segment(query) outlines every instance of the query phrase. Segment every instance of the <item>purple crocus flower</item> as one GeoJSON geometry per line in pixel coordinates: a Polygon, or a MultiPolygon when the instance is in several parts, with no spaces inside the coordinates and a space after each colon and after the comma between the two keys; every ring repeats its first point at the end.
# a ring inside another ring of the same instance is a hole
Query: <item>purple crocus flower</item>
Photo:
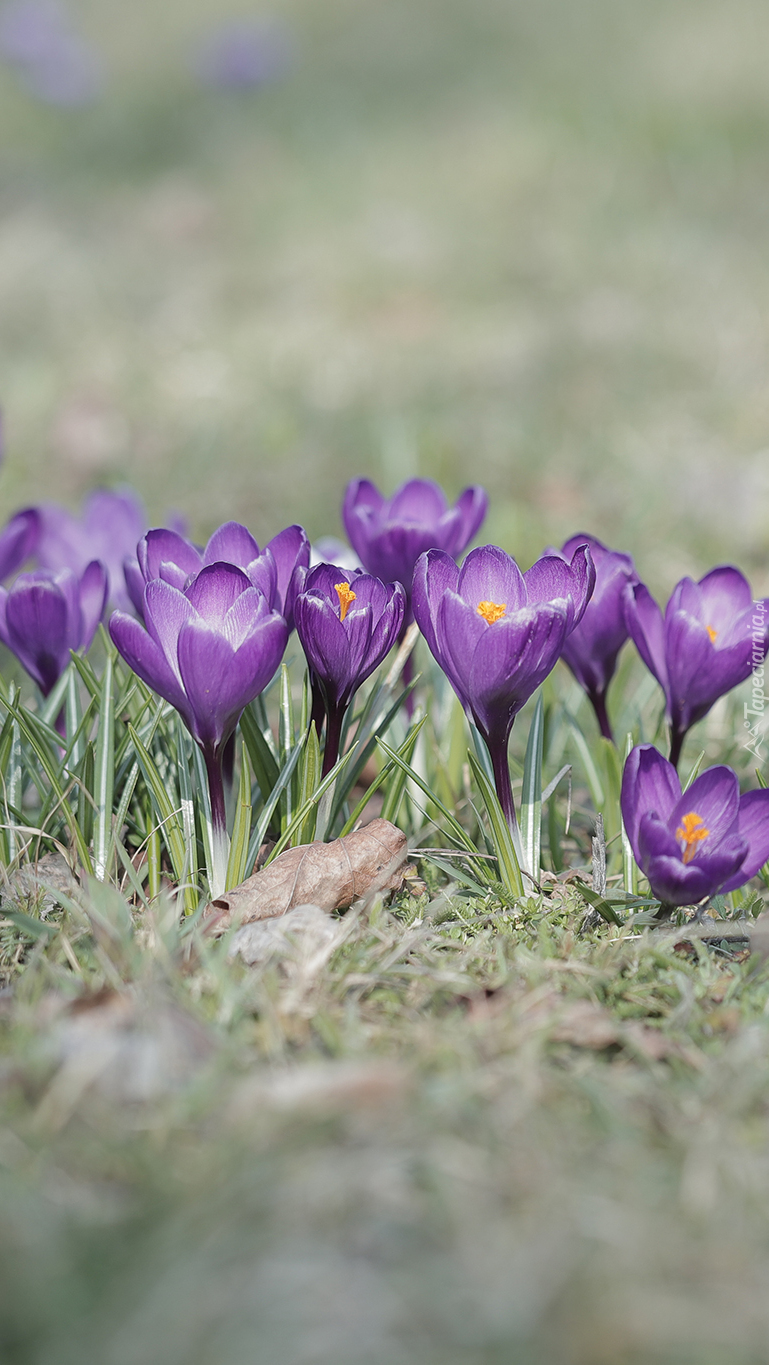
{"type": "Polygon", "coordinates": [[[15,654],[44,694],[48,695],[70,661],[70,651],[88,650],[104,611],[107,592],[107,572],[101,563],[93,560],[79,577],[67,568],[57,572],[39,570],[19,575],[9,591],[0,587],[0,639],[15,654]]]}
{"type": "Polygon", "coordinates": [[[160,579],[180,589],[203,568],[216,562],[233,564],[242,570],[251,582],[264,593],[270,606],[285,617],[290,631],[293,626],[293,602],[296,590],[295,570],[309,566],[310,546],[305,531],[298,525],[289,526],[272,538],[262,551],[246,527],[236,522],[228,522],[217,529],[202,550],[173,530],[151,529],[138,543],[136,560],[125,563],[126,583],[134,605],[141,613],[145,586],[154,579],[160,579]]]}
{"type": "Polygon", "coordinates": [[[295,603],[296,628],[309,664],[314,694],[314,719],[319,722],[318,691],[322,698],[327,717],[327,728],[323,768],[324,776],[337,761],[344,714],[355,692],[384,659],[399,635],[406,607],[405,591],[400,583],[385,584],[379,578],[323,563],[310,571],[295,603]]]}
{"type": "Polygon", "coordinates": [[[403,484],[390,499],[386,499],[368,479],[357,479],[347,485],[342,516],[349,540],[366,571],[386,582],[398,581],[404,586],[410,606],[414,569],[420,555],[431,549],[439,549],[454,559],[462,553],[478,531],[486,515],[488,500],[485,490],[478,485],[465,489],[454,506],[450,508],[443,490],[431,480],[413,479],[403,484]]]}
{"type": "Polygon", "coordinates": [[[138,541],[147,529],[147,517],[141,499],[128,487],[117,490],[98,489],[86,500],[81,517],[56,504],[43,504],[39,509],[41,528],[37,556],[42,567],[53,571],[68,568],[79,575],[91,560],[97,558],[106,566],[109,583],[108,599],[113,606],[123,610],[130,610],[131,600],[126,586],[124,563],[127,557],[135,555],[138,541]]]}
{"type": "Polygon", "coordinates": [[[666,906],[693,905],[716,894],[732,891],[749,881],[769,859],[769,790],[753,790],[741,796],[736,774],[724,764],[705,770],[684,793],[675,767],[649,743],[632,749],[624,768],[621,797],[622,816],[634,855],[655,896],[666,906]]]}
{"type": "Polygon", "coordinates": [[[588,545],[596,571],[595,586],[582,618],[569,635],[563,648],[562,657],[586,693],[594,709],[602,735],[613,742],[613,736],[607,712],[606,699],[607,690],[615,671],[619,652],[628,637],[624,606],[624,592],[627,585],[638,582],[633,560],[629,555],[610,550],[592,535],[579,534],[566,541],[559,553],[569,562],[579,545],[588,545]]]}
{"type": "Polygon", "coordinates": [[[288,630],[284,617],[274,609],[267,594],[240,568],[228,562],[212,562],[201,569],[182,589],[157,576],[146,584],[141,608],[145,625],[126,613],[114,612],[110,620],[110,634],[122,656],[143,681],[177,709],[203,753],[208,775],[215,845],[212,893],[216,895],[223,888],[226,865],[226,821],[222,772],[223,751],[235,730],[244,707],[262,691],[278,669],[287,642],[288,630]]]}
{"type": "Polygon", "coordinates": [[[415,618],[432,652],[489,747],[499,799],[511,829],[516,825],[506,747],[515,716],[553,668],[571,631],[581,619],[594,586],[595,571],[588,547],[582,544],[568,562],[558,555],[543,556],[523,575],[512,557],[496,546],[485,546],[470,552],[461,568],[443,551],[431,550],[419,558],[414,576],[413,605],[415,618]]]}
{"type": "Polygon", "coordinates": [[[663,689],[671,735],[670,760],[677,768],[685,735],[691,726],[708,712],[717,699],[748,678],[753,669],[761,665],[769,646],[769,599],[754,603],[749,583],[735,567],[725,566],[713,569],[698,582],[686,577],[675,586],[664,615],[644,584],[629,585],[625,590],[625,613],[628,630],[642,658],[663,689]]]}
{"type": "Polygon", "coordinates": [[[0,580],[4,579],[17,570],[36,550],[40,532],[40,517],[37,509],[27,509],[14,515],[0,533],[0,580]]]}

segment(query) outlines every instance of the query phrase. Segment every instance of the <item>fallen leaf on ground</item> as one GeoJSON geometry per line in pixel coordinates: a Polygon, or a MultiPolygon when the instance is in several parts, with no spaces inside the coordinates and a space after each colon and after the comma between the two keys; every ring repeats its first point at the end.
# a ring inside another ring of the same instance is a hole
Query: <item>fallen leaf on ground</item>
{"type": "Polygon", "coordinates": [[[214,932],[222,932],[234,923],[242,924],[283,915],[292,908],[310,903],[327,912],[345,908],[364,895],[399,888],[403,878],[403,867],[407,854],[407,836],[390,822],[379,818],[363,828],[327,844],[316,842],[284,851],[269,865],[211,903],[204,912],[214,932]]]}

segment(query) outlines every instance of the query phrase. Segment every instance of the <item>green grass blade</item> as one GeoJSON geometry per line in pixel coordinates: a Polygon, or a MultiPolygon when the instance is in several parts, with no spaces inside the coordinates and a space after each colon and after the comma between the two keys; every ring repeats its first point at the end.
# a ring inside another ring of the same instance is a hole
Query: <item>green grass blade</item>
{"type": "Polygon", "coordinates": [[[540,690],[530,727],[524,765],[520,812],[521,839],[524,867],[535,880],[539,881],[541,848],[542,788],[542,766],[544,731],[544,708],[542,694],[540,690]]]}
{"type": "Polygon", "coordinates": [[[251,802],[252,775],[249,762],[247,745],[241,736],[240,745],[240,773],[238,793],[226,878],[225,890],[229,890],[243,881],[248,874],[248,852],[252,809],[251,802]]]}
{"type": "Polygon", "coordinates": [[[302,752],[301,747],[297,746],[288,762],[283,767],[268,800],[260,813],[258,821],[252,832],[248,850],[247,867],[253,868],[260,848],[264,842],[273,816],[285,788],[291,780],[300,758],[302,752]]]}
{"type": "Polygon", "coordinates": [[[60,779],[61,766],[58,756],[54,757],[44,735],[49,728],[43,725],[25,709],[15,704],[9,707],[18,723],[21,734],[33,750],[54,793],[67,824],[81,864],[87,872],[92,874],[93,870],[90,852],[74,813],[68,801],[60,779]]]}
{"type": "Polygon", "coordinates": [[[134,727],[129,723],[129,728],[140,768],[157,817],[156,823],[160,825],[163,838],[169,854],[175,876],[180,884],[184,876],[186,856],[183,826],[180,809],[176,809],[169,796],[167,783],[162,779],[155,762],[134,727]]]}
{"type": "MultiPolygon", "coordinates": [[[[312,722],[307,733],[301,764],[300,791],[299,801],[302,808],[309,802],[317,787],[321,771],[320,748],[315,723],[312,722]]],[[[299,844],[311,842],[314,836],[317,812],[317,806],[313,804],[304,825],[300,828],[297,840],[299,844]]]]}
{"type": "Polygon", "coordinates": [[[506,890],[512,897],[517,898],[524,894],[522,875],[511,832],[501,808],[495,789],[473,751],[468,749],[468,759],[485,806],[491,827],[500,873],[500,879],[506,890]]]}
{"type": "MultiPolygon", "coordinates": [[[[621,830],[623,869],[623,884],[625,892],[629,895],[637,895],[638,883],[638,870],[625,826],[622,820],[621,830]]],[[[628,733],[626,737],[624,759],[625,763],[634,745],[632,733],[628,733]]]]}
{"type": "MultiPolygon", "coordinates": [[[[381,817],[394,823],[397,821],[407,782],[407,777],[403,767],[396,767],[393,772],[382,806],[381,817]]],[[[409,729],[403,743],[398,750],[398,755],[410,764],[420,734],[428,717],[424,715],[413,723],[409,729]]]]}
{"type": "Polygon", "coordinates": [[[314,808],[317,808],[326,792],[332,787],[339,775],[354,757],[356,750],[355,746],[341,757],[319,785],[311,796],[299,809],[278,840],[265,862],[265,867],[286,848],[314,808]]]}
{"type": "Polygon", "coordinates": [[[106,659],[102,677],[98,724],[94,762],[94,798],[96,808],[94,834],[94,872],[97,879],[104,880],[109,872],[108,860],[112,831],[115,765],[113,667],[113,658],[109,654],[106,659]]]}
{"type": "Polygon", "coordinates": [[[186,849],[185,862],[185,880],[197,887],[198,879],[198,853],[193,785],[190,771],[189,750],[191,743],[188,732],[180,716],[175,718],[177,766],[177,770],[183,829],[186,849]]]}
{"type": "Polygon", "coordinates": [[[241,732],[248,750],[251,767],[260,790],[263,801],[266,803],[278,780],[280,770],[278,764],[261,728],[253,704],[244,709],[240,724],[241,732]]]}
{"type": "Polygon", "coordinates": [[[686,791],[692,784],[698,775],[705,757],[704,749],[699,755],[682,785],[682,792],[686,791]]]}
{"type": "MultiPolygon", "coordinates": [[[[342,829],[338,837],[343,837],[353,830],[370,799],[392,774],[396,774],[398,783],[397,794],[393,793],[391,801],[392,784],[382,808],[381,818],[394,821],[404,792],[407,779],[406,773],[403,768],[397,768],[393,761],[388,760],[356,805],[342,829]]],[[[408,764],[418,735],[427,719],[426,715],[413,725],[397,752],[408,764]]]]}
{"type": "Polygon", "coordinates": [[[589,746],[581,729],[574,716],[566,711],[566,718],[571,730],[571,735],[583,766],[595,809],[602,812],[605,804],[606,796],[603,784],[589,746]]]}

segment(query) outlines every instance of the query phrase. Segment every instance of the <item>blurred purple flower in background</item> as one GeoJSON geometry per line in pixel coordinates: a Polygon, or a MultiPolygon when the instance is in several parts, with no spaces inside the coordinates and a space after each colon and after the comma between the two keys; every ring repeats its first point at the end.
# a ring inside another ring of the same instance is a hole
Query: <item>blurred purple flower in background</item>
{"type": "Polygon", "coordinates": [[[571,631],[582,617],[596,580],[588,546],[581,544],[568,562],[558,555],[544,556],[522,575],[514,559],[496,546],[484,546],[471,551],[460,569],[448,553],[432,549],[419,559],[414,576],[413,605],[415,618],[433,654],[489,748],[500,805],[512,830],[516,825],[507,753],[508,741],[515,716],[553,668],[571,631]]]}
{"type": "Polygon", "coordinates": [[[126,585],[124,565],[126,559],[135,555],[138,542],[147,529],[147,518],[143,503],[129,487],[113,491],[101,489],[94,492],[87,498],[81,517],[55,504],[44,504],[38,509],[40,518],[40,536],[37,555],[41,567],[54,571],[67,568],[80,575],[91,560],[98,559],[106,566],[109,581],[108,599],[112,606],[125,610],[130,609],[131,600],[126,585]]]}
{"type": "Polygon", "coordinates": [[[107,571],[101,563],[92,561],[80,577],[67,568],[55,573],[43,569],[21,574],[9,590],[0,587],[0,639],[17,657],[44,694],[48,695],[70,661],[70,651],[88,651],[101,619],[107,598],[107,571]]]}
{"type": "Polygon", "coordinates": [[[11,0],[0,11],[0,58],[17,68],[28,92],[44,102],[62,106],[75,106],[92,102],[102,90],[103,76],[98,54],[73,28],[66,10],[54,0],[11,0]]]}
{"type": "Polygon", "coordinates": [[[745,680],[762,663],[769,644],[769,598],[755,604],[748,581],[735,567],[723,566],[712,570],[698,582],[684,577],[673,590],[664,615],[644,584],[629,585],[625,590],[625,611],[628,630],[643,660],[663,688],[671,734],[670,760],[677,768],[686,731],[708,712],[717,699],[745,680]]]}
{"type": "Polygon", "coordinates": [[[389,500],[367,479],[358,479],[348,483],[343,504],[343,521],[351,544],[366,571],[386,582],[401,582],[410,605],[414,569],[420,554],[431,549],[439,549],[454,559],[462,553],[478,531],[486,515],[488,500],[486,493],[479,485],[465,489],[454,506],[450,508],[443,490],[431,480],[414,479],[403,484],[389,500]]]}
{"type": "Polygon", "coordinates": [[[154,579],[160,579],[182,590],[192,575],[197,575],[203,567],[217,562],[232,564],[243,570],[252,583],[264,592],[271,608],[278,610],[286,619],[290,630],[293,625],[293,601],[296,589],[295,570],[308,567],[310,551],[309,541],[302,527],[295,525],[286,528],[273,537],[262,551],[247,528],[236,522],[227,522],[213,533],[204,549],[200,549],[177,532],[163,528],[149,530],[138,543],[136,559],[125,564],[126,581],[131,599],[138,612],[143,612],[144,586],[154,579]]]}
{"type": "Polygon", "coordinates": [[[295,603],[296,629],[308,661],[314,694],[313,716],[319,729],[322,721],[317,702],[319,688],[327,718],[327,728],[323,767],[325,777],[338,758],[342,724],[347,707],[356,691],[382,661],[398,638],[406,608],[405,590],[399,583],[386,584],[372,576],[348,571],[330,564],[322,564],[311,570],[295,603]]]}
{"type": "Polygon", "coordinates": [[[635,747],[628,757],[623,774],[621,801],[623,820],[636,860],[647,879],[654,895],[667,906],[693,905],[716,894],[736,889],[750,880],[769,859],[769,790],[755,790],[740,796],[737,777],[729,767],[721,765],[707,769],[682,793],[680,780],[674,767],[650,744],[635,747]]]}
{"type": "Polygon", "coordinates": [[[290,34],[285,26],[275,19],[257,16],[246,18],[233,18],[217,25],[201,41],[194,60],[194,67],[201,80],[208,85],[224,89],[251,89],[281,78],[292,65],[293,47],[290,34]]]}
{"type": "Polygon", "coordinates": [[[4,579],[21,567],[24,562],[36,552],[40,533],[40,517],[37,509],[26,509],[14,515],[0,533],[0,580],[4,579]]]}
{"type": "Polygon", "coordinates": [[[606,693],[615,671],[618,654],[628,637],[624,606],[625,585],[638,582],[633,560],[629,555],[610,550],[591,535],[576,535],[566,541],[559,553],[569,562],[579,545],[588,544],[596,571],[595,587],[581,620],[572,631],[563,648],[562,658],[586,692],[595,711],[602,736],[614,741],[606,707],[606,693]]]}
{"type": "Polygon", "coordinates": [[[144,589],[142,609],[145,625],[126,613],[114,612],[108,624],[113,641],[125,660],[144,682],[178,710],[204,756],[208,778],[215,846],[212,895],[223,890],[226,870],[226,821],[222,767],[224,751],[245,706],[269,684],[282,659],[289,634],[285,619],[243,570],[231,563],[215,562],[204,567],[183,589],[159,578],[152,579],[144,589]]]}

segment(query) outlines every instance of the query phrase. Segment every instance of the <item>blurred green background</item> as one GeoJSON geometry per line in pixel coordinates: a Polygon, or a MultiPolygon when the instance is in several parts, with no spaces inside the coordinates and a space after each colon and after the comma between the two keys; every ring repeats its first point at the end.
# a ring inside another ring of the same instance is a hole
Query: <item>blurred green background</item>
{"type": "Polygon", "coordinates": [[[467,481],[483,481],[492,495],[485,535],[529,562],[545,544],[586,528],[635,553],[644,576],[660,588],[719,559],[735,558],[765,592],[769,587],[769,392],[767,381],[769,174],[769,5],[752,0],[322,0],[275,0],[268,13],[288,28],[294,56],[283,78],[251,91],[210,90],[195,77],[190,56],[215,21],[254,9],[238,0],[74,0],[70,12],[105,60],[105,91],[87,108],[57,109],[31,99],[12,68],[0,67],[0,386],[8,453],[1,486],[5,510],[46,496],[74,503],[93,484],[130,481],[142,492],[154,520],[178,508],[199,536],[234,515],[264,538],[289,521],[303,520],[312,536],[339,531],[339,498],[349,477],[367,473],[389,490],[412,473],[435,476],[455,495],[467,481]]]}

